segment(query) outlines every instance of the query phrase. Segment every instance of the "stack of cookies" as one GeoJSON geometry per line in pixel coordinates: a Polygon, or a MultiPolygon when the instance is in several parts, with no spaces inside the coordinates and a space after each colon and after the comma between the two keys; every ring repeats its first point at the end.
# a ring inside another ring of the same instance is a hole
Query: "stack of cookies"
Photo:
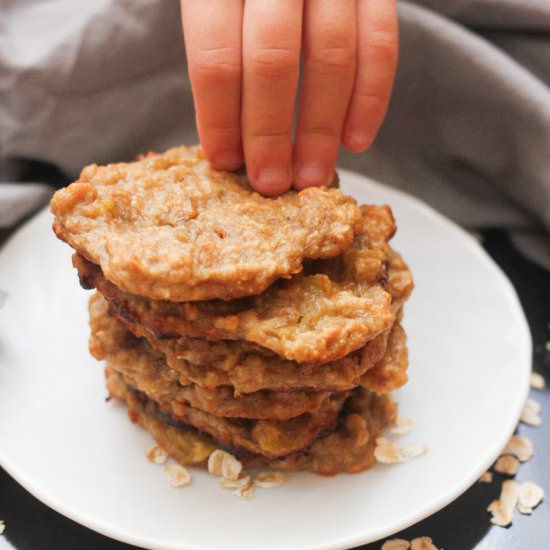
{"type": "Polygon", "coordinates": [[[109,394],[126,402],[131,420],[144,426],[173,459],[185,465],[204,464],[214,449],[227,449],[248,465],[267,465],[279,469],[307,469],[324,475],[365,470],[374,462],[374,442],[383,429],[396,421],[396,407],[387,394],[407,381],[407,341],[401,323],[403,304],[413,288],[412,277],[404,261],[388,244],[396,229],[389,206],[359,206],[337,188],[311,188],[269,199],[251,191],[243,174],[213,171],[198,148],[179,147],[162,154],[150,154],[132,163],[85,167],[78,181],[57,192],[52,201],[55,233],[77,251],[72,258],[83,287],[97,290],[90,300],[91,353],[105,362],[109,394]]]}

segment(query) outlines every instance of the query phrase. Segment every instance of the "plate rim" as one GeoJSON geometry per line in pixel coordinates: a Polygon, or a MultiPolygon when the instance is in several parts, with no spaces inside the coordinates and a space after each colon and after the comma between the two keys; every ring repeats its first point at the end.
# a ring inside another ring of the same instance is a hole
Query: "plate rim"
{"type": "MultiPolygon", "coordinates": [[[[453,487],[429,504],[417,510],[407,518],[393,523],[390,531],[385,527],[331,540],[323,544],[290,546],[285,550],[340,550],[371,543],[394,534],[415,524],[436,513],[455,500],[471,487],[493,463],[517,427],[522,408],[529,391],[529,378],[532,367],[532,338],[527,320],[517,293],[510,280],[500,267],[479,244],[474,241],[467,231],[419,198],[357,172],[345,169],[338,169],[340,181],[344,183],[347,177],[351,180],[362,180],[387,195],[390,200],[392,195],[408,203],[427,217],[444,226],[467,244],[469,249],[499,278],[503,289],[507,292],[510,305],[516,310],[517,319],[522,325],[521,334],[517,334],[518,348],[523,348],[520,354],[524,356],[523,367],[523,382],[516,393],[516,400],[508,409],[513,412],[510,417],[499,441],[488,455],[490,459],[482,463],[457,486],[453,487]]],[[[162,544],[145,536],[134,536],[126,531],[118,529],[86,514],[70,508],[50,496],[6,458],[0,447],[0,464],[11,477],[33,496],[50,508],[83,526],[113,539],[130,544],[150,548],[162,548],[168,550],[206,550],[204,545],[190,544],[182,545],[162,544]]],[[[0,261],[15,240],[41,218],[49,214],[49,204],[24,222],[7,240],[0,249],[0,261]]]]}

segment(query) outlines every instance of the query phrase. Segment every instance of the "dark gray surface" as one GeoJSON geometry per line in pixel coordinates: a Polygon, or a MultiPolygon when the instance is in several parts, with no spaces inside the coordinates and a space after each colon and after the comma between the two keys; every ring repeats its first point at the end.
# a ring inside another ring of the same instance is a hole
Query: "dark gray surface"
{"type": "MultiPolygon", "coordinates": [[[[394,536],[409,539],[419,536],[431,536],[438,547],[449,550],[550,550],[550,505],[547,501],[542,503],[531,516],[516,515],[512,526],[506,529],[491,526],[486,507],[499,493],[502,476],[495,474],[492,484],[477,483],[458,499],[442,511],[394,536]]],[[[134,547],[113,541],[79,525],[48,508],[33,497],[0,469],[0,517],[6,524],[5,537],[18,550],[50,550],[67,549],[90,550],[126,550],[134,547]]],[[[527,315],[535,344],[533,359],[534,369],[544,375],[548,386],[550,382],[550,354],[543,346],[550,338],[550,273],[534,265],[517,253],[504,231],[483,231],[484,246],[507,274],[515,286],[527,315]]],[[[528,436],[535,444],[535,457],[522,465],[516,478],[521,481],[534,480],[550,494],[550,389],[532,392],[532,396],[543,405],[543,425],[537,429],[521,425],[518,433],[528,436]]],[[[379,550],[381,541],[361,547],[363,550],[379,550]]],[[[278,520],[273,518],[275,528],[278,520]]]]}

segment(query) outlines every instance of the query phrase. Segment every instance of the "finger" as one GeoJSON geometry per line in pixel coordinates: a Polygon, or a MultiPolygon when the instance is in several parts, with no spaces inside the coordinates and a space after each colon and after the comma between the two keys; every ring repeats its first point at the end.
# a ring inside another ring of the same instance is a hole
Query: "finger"
{"type": "Polygon", "coordinates": [[[241,124],[242,34],[243,0],[181,0],[181,6],[183,29],[191,83],[194,99],[199,137],[206,156],[216,169],[234,170],[243,164],[243,157],[241,135],[241,124]]]}
{"type": "Polygon", "coordinates": [[[358,0],[358,61],[355,85],[342,136],[343,143],[351,151],[357,152],[367,149],[373,141],[384,118],[389,101],[397,64],[398,50],[398,26],[395,0],[358,0]]]}
{"type": "Polygon", "coordinates": [[[248,174],[253,187],[264,194],[274,195],[285,191],[291,186],[292,168],[291,162],[292,152],[291,139],[293,115],[298,79],[303,4],[301,0],[253,0],[245,3],[243,30],[243,87],[242,110],[243,142],[248,174]]]}
{"type": "Polygon", "coordinates": [[[332,179],[336,162],[342,129],[355,78],[357,40],[356,31],[356,0],[305,0],[303,48],[304,62],[302,86],[300,97],[298,120],[294,149],[294,187],[300,189],[314,185],[327,185],[332,179]]]}

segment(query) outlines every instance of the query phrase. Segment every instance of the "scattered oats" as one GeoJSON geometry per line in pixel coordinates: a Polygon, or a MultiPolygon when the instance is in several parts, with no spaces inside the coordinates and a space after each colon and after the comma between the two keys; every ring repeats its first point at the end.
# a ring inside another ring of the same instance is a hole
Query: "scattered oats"
{"type": "Polygon", "coordinates": [[[525,407],[528,408],[536,413],[540,412],[541,408],[541,405],[535,400],[531,398],[528,398],[525,403],[525,407]]]}
{"type": "Polygon", "coordinates": [[[480,482],[487,483],[492,483],[493,479],[493,473],[489,471],[485,471],[481,476],[478,481],[480,482]]]}
{"type": "Polygon", "coordinates": [[[512,455],[508,454],[506,455],[501,455],[495,464],[494,469],[499,473],[509,475],[516,475],[519,466],[519,462],[517,458],[512,455]]]}
{"type": "Polygon", "coordinates": [[[393,539],[387,541],[382,545],[381,550],[408,550],[410,547],[410,543],[403,539],[393,539]]]}
{"type": "Polygon", "coordinates": [[[283,472],[275,471],[264,471],[266,472],[261,472],[256,475],[253,482],[257,486],[263,488],[270,488],[277,487],[281,485],[286,481],[287,477],[283,472]]]}
{"type": "Polygon", "coordinates": [[[531,381],[530,383],[532,388],[539,390],[543,390],[545,387],[545,380],[544,378],[541,374],[534,372],[531,375],[531,381]]]}
{"type": "Polygon", "coordinates": [[[209,455],[207,467],[210,474],[214,476],[221,476],[221,468],[223,461],[225,454],[226,456],[226,452],[218,449],[215,450],[209,455]]]}
{"type": "Polygon", "coordinates": [[[400,447],[395,443],[385,438],[377,438],[376,443],[375,453],[375,457],[378,462],[385,463],[395,463],[403,461],[400,455],[400,447]]]}
{"type": "Polygon", "coordinates": [[[232,455],[222,450],[218,449],[210,454],[208,461],[208,470],[211,475],[220,476],[228,480],[237,480],[242,470],[242,463],[239,461],[232,455]]]}
{"type": "Polygon", "coordinates": [[[401,455],[405,460],[411,458],[415,458],[424,454],[428,451],[428,447],[425,445],[421,445],[415,444],[417,445],[413,445],[405,446],[401,448],[401,455]]]}
{"type": "Polygon", "coordinates": [[[162,464],[166,463],[168,456],[167,452],[162,448],[156,444],[155,444],[146,451],[146,455],[147,459],[153,463],[158,464],[162,464]]]}
{"type": "Polygon", "coordinates": [[[500,498],[491,502],[487,509],[492,514],[491,523],[504,527],[510,524],[512,521],[515,509],[518,501],[519,485],[515,480],[507,480],[503,482],[501,491],[500,498]]]}
{"type": "Polygon", "coordinates": [[[191,476],[185,467],[181,465],[169,464],[165,464],[163,468],[169,479],[170,485],[177,488],[186,486],[190,484],[191,480],[191,476]]]}
{"type": "Polygon", "coordinates": [[[503,455],[508,454],[514,455],[516,457],[522,462],[528,461],[532,457],[534,453],[533,445],[531,441],[527,438],[522,436],[516,435],[511,436],[511,437],[502,453],[503,455]]]}
{"type": "Polygon", "coordinates": [[[426,453],[428,449],[426,445],[413,445],[401,447],[395,443],[383,437],[376,440],[375,457],[378,462],[387,464],[404,462],[411,458],[414,458],[426,453]]]}
{"type": "Polygon", "coordinates": [[[402,539],[392,539],[387,541],[382,545],[381,550],[410,550],[433,550],[438,550],[430,537],[421,537],[413,539],[410,543],[406,540],[402,539]]]}
{"type": "Polygon", "coordinates": [[[398,417],[394,426],[390,429],[390,433],[397,435],[404,435],[408,433],[413,429],[414,423],[412,419],[406,418],[398,417]]]}
{"type": "Polygon", "coordinates": [[[416,538],[411,541],[411,550],[438,550],[436,546],[433,543],[431,537],[419,537],[421,538],[416,538]]]}
{"type": "Polygon", "coordinates": [[[231,493],[243,499],[251,499],[254,493],[254,484],[252,483],[248,483],[250,484],[238,488],[234,491],[231,493]]]}
{"type": "Polygon", "coordinates": [[[520,421],[526,424],[533,426],[539,426],[541,423],[541,419],[538,413],[539,413],[541,408],[540,404],[536,401],[530,398],[529,397],[526,401],[520,417],[520,421]]]}
{"type": "Polygon", "coordinates": [[[0,534],[2,534],[5,530],[5,524],[3,520],[0,520],[0,534]]]}
{"type": "Polygon", "coordinates": [[[229,455],[223,459],[221,471],[222,471],[222,478],[230,480],[237,480],[239,477],[242,470],[242,463],[233,456],[229,455]]]}
{"type": "Polygon", "coordinates": [[[237,489],[242,488],[246,486],[250,483],[250,479],[251,479],[249,475],[244,475],[243,477],[239,477],[237,480],[233,480],[224,478],[220,479],[220,486],[225,489],[237,489]]]}
{"type": "Polygon", "coordinates": [[[521,514],[531,514],[544,497],[544,490],[532,481],[527,481],[519,485],[518,498],[518,508],[521,514]]]}
{"type": "Polygon", "coordinates": [[[545,350],[550,352],[550,341],[547,341],[545,344],[545,350]]]}

